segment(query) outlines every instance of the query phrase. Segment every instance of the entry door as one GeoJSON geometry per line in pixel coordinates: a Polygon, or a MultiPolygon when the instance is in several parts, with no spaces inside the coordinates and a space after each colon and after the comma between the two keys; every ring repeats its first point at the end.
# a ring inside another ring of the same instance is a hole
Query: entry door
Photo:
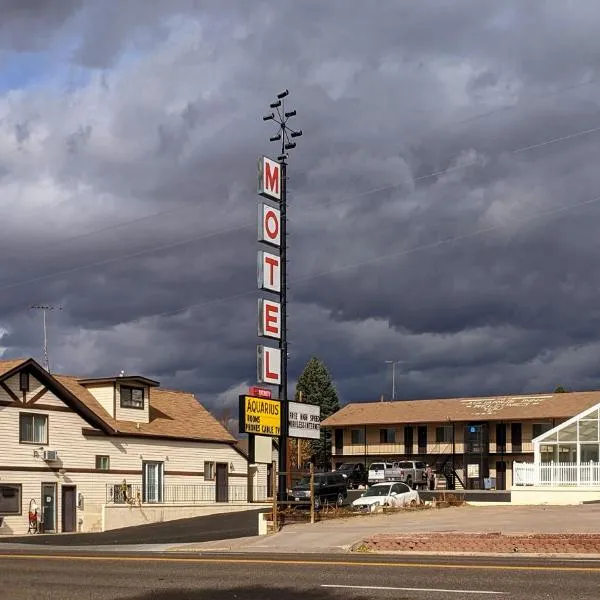
{"type": "Polygon", "coordinates": [[[404,444],[405,448],[404,451],[406,455],[412,455],[413,451],[413,430],[412,426],[404,426],[404,444]]]}
{"type": "Polygon", "coordinates": [[[496,461],[496,490],[506,490],[506,461],[496,461]]]}
{"type": "Polygon", "coordinates": [[[164,471],[162,462],[143,462],[143,503],[162,503],[163,499],[163,475],[164,471]]]}
{"type": "Polygon", "coordinates": [[[44,522],[44,530],[48,532],[56,532],[56,496],[57,488],[55,483],[43,483],[41,487],[42,503],[42,514],[44,522]]]}
{"type": "Polygon", "coordinates": [[[216,502],[228,502],[228,464],[222,463],[216,463],[216,502]]]}
{"type": "Polygon", "coordinates": [[[418,426],[417,431],[418,454],[427,454],[427,426],[418,426]]]}
{"type": "Polygon", "coordinates": [[[67,486],[63,485],[61,490],[62,498],[62,532],[76,532],[76,486],[67,486]]]}

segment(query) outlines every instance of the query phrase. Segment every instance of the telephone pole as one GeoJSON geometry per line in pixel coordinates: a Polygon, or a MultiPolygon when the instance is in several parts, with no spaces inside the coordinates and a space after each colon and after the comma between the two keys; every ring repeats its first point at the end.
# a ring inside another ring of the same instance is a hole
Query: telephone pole
{"type": "Polygon", "coordinates": [[[277,99],[269,105],[274,111],[263,117],[263,121],[274,121],[278,126],[276,133],[269,138],[271,142],[281,142],[280,153],[277,160],[281,166],[281,199],[280,203],[281,219],[281,246],[280,250],[281,272],[281,289],[280,293],[281,315],[281,337],[279,343],[281,354],[281,383],[279,387],[279,397],[283,414],[281,432],[281,436],[279,440],[279,469],[278,490],[279,500],[284,502],[287,498],[287,472],[288,418],[287,392],[288,374],[287,365],[288,361],[287,322],[287,169],[288,151],[296,147],[296,143],[290,140],[302,136],[302,131],[292,129],[288,124],[288,120],[297,114],[296,110],[285,111],[285,100],[289,93],[287,89],[277,95],[277,99]]]}
{"type": "Polygon", "coordinates": [[[29,308],[34,310],[38,310],[42,311],[43,317],[43,366],[46,371],[50,374],[50,369],[48,353],[48,342],[46,320],[46,312],[49,310],[62,310],[62,306],[42,305],[34,305],[29,308]]]}

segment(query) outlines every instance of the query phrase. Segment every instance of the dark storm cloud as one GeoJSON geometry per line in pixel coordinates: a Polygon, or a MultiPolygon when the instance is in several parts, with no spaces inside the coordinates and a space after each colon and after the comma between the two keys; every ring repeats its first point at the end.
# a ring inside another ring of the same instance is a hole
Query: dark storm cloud
{"type": "Polygon", "coordinates": [[[595,270],[600,202],[581,204],[600,196],[600,178],[594,159],[600,134],[598,21],[594,3],[443,1],[414,4],[382,1],[365,8],[339,0],[271,3],[132,0],[126,3],[1,3],[5,50],[71,48],[72,65],[89,69],[89,80],[74,90],[51,84],[0,97],[0,202],[6,214],[1,249],[9,257],[0,268],[0,306],[6,355],[40,354],[41,316],[27,307],[43,301],[65,307],[49,318],[54,369],[87,375],[138,372],[159,378],[165,385],[191,388],[210,404],[235,405],[235,395],[255,380],[256,316],[256,156],[277,153],[266,141],[272,132],[261,120],[274,94],[287,85],[298,114],[296,125],[304,130],[290,166],[290,373],[294,379],[313,353],[327,361],[345,400],[376,398],[391,391],[389,360],[407,360],[397,374],[401,398],[546,391],[559,384],[579,388],[600,386],[595,360],[600,319],[596,301],[600,280],[595,270]]]}

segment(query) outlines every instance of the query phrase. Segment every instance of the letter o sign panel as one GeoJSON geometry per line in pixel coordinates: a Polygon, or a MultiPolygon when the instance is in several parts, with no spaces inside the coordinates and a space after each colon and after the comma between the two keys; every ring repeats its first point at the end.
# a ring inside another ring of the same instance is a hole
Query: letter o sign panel
{"type": "Polygon", "coordinates": [[[281,217],[280,210],[261,203],[259,206],[259,229],[258,227],[259,237],[258,241],[266,243],[279,248],[281,243],[281,217]]]}

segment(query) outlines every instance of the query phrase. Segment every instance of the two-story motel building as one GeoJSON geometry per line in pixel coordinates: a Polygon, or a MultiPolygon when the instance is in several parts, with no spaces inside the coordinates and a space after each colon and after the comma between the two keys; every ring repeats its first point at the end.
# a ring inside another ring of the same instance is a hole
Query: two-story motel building
{"type": "MultiPolygon", "coordinates": [[[[366,466],[375,461],[403,458],[421,460],[432,466],[441,485],[449,488],[484,489],[487,483],[500,490],[510,489],[512,482],[512,462],[534,461],[532,439],[600,402],[600,391],[584,392],[554,393],[538,395],[351,403],[323,421],[322,426],[333,430],[332,440],[333,468],[344,462],[362,462],[366,466]]],[[[565,446],[556,459],[566,462],[574,460],[569,454],[569,446],[565,446]]],[[[599,455],[587,459],[599,461],[599,455]]],[[[594,452],[600,452],[597,444],[594,452]]]]}

